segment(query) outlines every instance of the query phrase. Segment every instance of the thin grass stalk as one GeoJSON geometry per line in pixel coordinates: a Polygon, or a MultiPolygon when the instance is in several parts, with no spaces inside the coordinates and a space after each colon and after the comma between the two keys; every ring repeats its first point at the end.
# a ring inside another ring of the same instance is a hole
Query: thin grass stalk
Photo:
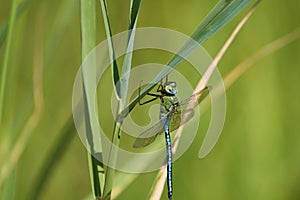
{"type": "Polygon", "coordinates": [[[111,65],[112,67],[112,76],[114,83],[116,95],[116,96],[119,100],[121,98],[120,86],[119,82],[120,78],[118,70],[117,62],[116,60],[114,48],[114,44],[112,38],[112,33],[109,19],[108,14],[106,1],[104,0],[100,0],[100,1],[102,12],[104,23],[106,34],[106,35],[108,42],[108,47],[111,65]]]}
{"type": "Polygon", "coordinates": [[[114,166],[115,166],[117,161],[117,155],[118,147],[120,142],[120,138],[118,137],[120,134],[121,130],[122,122],[115,122],[113,135],[113,139],[111,147],[109,152],[109,156],[108,165],[105,172],[105,182],[103,191],[103,195],[102,200],[110,200],[111,198],[112,189],[114,176],[114,168],[111,167],[114,166]]]}
{"type": "MultiPolygon", "coordinates": [[[[6,38],[8,29],[8,24],[10,23],[6,22],[1,26],[0,31],[0,49],[4,43],[4,42],[6,38]]],[[[22,14],[29,2],[29,0],[25,0],[20,3],[19,4],[17,10],[16,18],[17,18],[22,14]]]]}
{"type": "Polygon", "coordinates": [[[121,88],[121,109],[123,110],[125,107],[127,98],[128,86],[130,75],[131,65],[132,61],[133,51],[135,36],[136,28],[138,17],[138,12],[140,5],[140,0],[131,0],[131,5],[129,22],[128,31],[128,41],[126,50],[126,54],[124,60],[122,68],[121,88]]]}
{"type": "MultiPolygon", "coordinates": [[[[108,14],[106,2],[105,0],[100,0],[100,1],[102,12],[104,22],[104,26],[106,31],[106,35],[108,42],[108,47],[111,65],[112,76],[116,93],[116,96],[118,100],[117,105],[118,109],[120,106],[120,102],[121,96],[119,79],[120,79],[119,75],[118,68],[115,56],[114,46],[112,38],[112,34],[111,27],[108,14]]],[[[117,121],[114,125],[114,130],[112,140],[113,144],[109,152],[108,165],[106,166],[103,190],[103,194],[102,199],[110,199],[111,197],[111,192],[113,183],[114,171],[111,167],[111,166],[115,166],[115,165],[117,158],[117,152],[113,145],[119,146],[119,138],[117,137],[120,133],[120,128],[121,124],[117,124],[117,121]]]]}
{"type": "MultiPolygon", "coordinates": [[[[84,61],[88,54],[92,51],[96,44],[96,4],[95,0],[80,0],[81,18],[81,28],[82,50],[82,61],[84,61]]],[[[82,66],[82,80],[84,108],[84,118],[86,127],[87,138],[93,138],[94,127],[91,123],[91,115],[92,111],[90,110],[91,98],[93,98],[89,89],[89,85],[90,81],[96,81],[96,78],[89,73],[96,67],[93,65],[91,66],[82,66]],[[91,68],[88,71],[87,67],[91,68]]],[[[90,171],[92,189],[95,199],[101,199],[101,184],[100,180],[102,179],[98,171],[98,164],[97,160],[93,157],[94,151],[94,146],[92,142],[94,140],[90,140],[90,152],[88,152],[89,169],[90,171]]]]}
{"type": "Polygon", "coordinates": [[[4,96],[6,83],[6,79],[8,70],[8,67],[11,49],[11,45],[15,23],[17,11],[17,0],[12,0],[11,3],[11,7],[9,20],[7,36],[7,42],[4,54],[4,59],[3,59],[1,76],[0,89],[0,127],[1,129],[2,116],[3,116],[4,96]]]}
{"type": "Polygon", "coordinates": [[[250,10],[240,22],[234,30],[214,59],[213,61],[207,70],[198,84],[195,90],[195,91],[199,91],[203,89],[206,85],[211,76],[218,64],[225,54],[232,43],[242,28],[251,16],[255,10],[260,1],[261,0],[258,0],[252,7],[250,10]]]}
{"type": "MultiPolygon", "coordinates": [[[[198,85],[194,91],[194,94],[202,90],[206,85],[206,83],[210,78],[217,65],[221,59],[227,51],[230,45],[236,37],[239,32],[241,29],[243,27],[254,11],[259,1],[257,1],[254,5],[233,31],[233,32],[219,52],[215,58],[212,63],[208,68],[202,78],[199,82],[198,85]]],[[[162,197],[163,190],[167,176],[166,167],[166,163],[164,163],[159,172],[152,188],[152,191],[150,191],[150,200],[158,200],[162,197]]],[[[176,152],[182,133],[184,125],[181,125],[178,129],[174,138],[174,141],[172,149],[173,156],[176,152]]],[[[187,109],[189,109],[193,107],[193,105],[189,105],[188,104],[187,109]]]]}
{"type": "MultiPolygon", "coordinates": [[[[128,84],[130,73],[132,58],[132,53],[135,36],[136,27],[138,15],[138,12],[140,4],[140,0],[131,0],[130,18],[129,25],[129,33],[127,45],[126,52],[122,68],[122,77],[120,83],[115,83],[115,88],[121,88],[120,93],[120,98],[117,105],[118,109],[118,115],[123,109],[124,111],[127,96],[128,84]]],[[[107,200],[111,199],[114,175],[114,167],[116,166],[118,149],[120,141],[121,132],[122,120],[117,120],[114,125],[114,130],[112,138],[112,143],[109,154],[108,163],[105,176],[105,182],[103,191],[103,195],[102,199],[107,200]]],[[[103,0],[103,7],[105,7],[102,11],[108,12],[105,4],[103,0]]],[[[106,25],[107,32],[109,31],[111,35],[109,23],[107,28],[106,25]]],[[[108,16],[106,12],[106,18],[108,16]]],[[[107,21],[108,23],[108,18],[107,21]]]]}
{"type": "Polygon", "coordinates": [[[298,27],[298,28],[291,32],[271,42],[264,46],[249,57],[247,58],[235,67],[226,77],[224,81],[226,89],[227,88],[229,88],[233,83],[237,81],[237,79],[241,76],[252,66],[257,62],[262,59],[271,54],[277,51],[291,43],[300,38],[300,27],[298,27]]]}
{"type": "MultiPolygon", "coordinates": [[[[106,2],[105,0],[100,0],[105,29],[108,42],[108,47],[109,53],[112,69],[112,74],[117,100],[118,98],[117,106],[119,110],[121,96],[119,79],[120,79],[116,60],[115,56],[114,45],[112,39],[112,33],[108,15],[107,7],[106,2]]],[[[117,158],[117,149],[113,147],[118,147],[120,141],[118,137],[117,137],[120,133],[120,128],[121,124],[119,122],[115,122],[114,127],[114,129],[112,139],[112,143],[113,143],[109,151],[108,163],[105,170],[105,174],[103,190],[103,195],[101,199],[110,199],[111,197],[111,193],[113,182],[114,173],[114,169],[110,167],[115,165],[117,158]]]]}

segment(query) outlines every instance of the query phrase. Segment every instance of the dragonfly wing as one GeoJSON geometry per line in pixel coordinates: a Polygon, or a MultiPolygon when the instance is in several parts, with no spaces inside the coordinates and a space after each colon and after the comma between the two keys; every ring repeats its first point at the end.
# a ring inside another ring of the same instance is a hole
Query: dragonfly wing
{"type": "Polygon", "coordinates": [[[132,146],[135,148],[139,148],[147,146],[152,143],[153,143],[157,136],[157,135],[162,133],[163,131],[164,133],[164,126],[166,119],[166,117],[165,117],[161,119],[154,125],[141,133],[135,141],[134,145],[132,146]]]}
{"type": "Polygon", "coordinates": [[[182,125],[189,121],[194,115],[194,110],[193,108],[197,105],[202,102],[209,93],[209,87],[205,87],[204,89],[194,94],[190,97],[184,100],[179,103],[181,112],[173,112],[172,115],[169,128],[171,132],[177,129],[182,125]],[[190,104],[192,105],[192,108],[187,109],[186,107],[190,104]]]}
{"type": "Polygon", "coordinates": [[[205,87],[205,88],[189,97],[189,98],[186,99],[181,101],[180,104],[183,107],[188,106],[186,105],[190,104],[194,107],[203,101],[205,98],[209,93],[210,88],[209,87],[205,87]]]}
{"type": "MultiPolygon", "coordinates": [[[[157,136],[158,135],[164,132],[164,125],[166,121],[166,117],[165,117],[160,120],[160,121],[140,134],[136,139],[133,146],[135,148],[141,148],[149,145],[154,142],[157,136]]],[[[191,119],[194,115],[194,110],[192,109],[188,109],[190,110],[185,110],[181,112],[178,112],[172,113],[171,119],[169,125],[170,132],[171,132],[177,129],[182,125],[191,119]]]]}
{"type": "Polygon", "coordinates": [[[194,109],[187,109],[177,113],[173,113],[171,118],[169,128],[171,132],[177,129],[182,125],[189,121],[194,115],[194,109]]]}

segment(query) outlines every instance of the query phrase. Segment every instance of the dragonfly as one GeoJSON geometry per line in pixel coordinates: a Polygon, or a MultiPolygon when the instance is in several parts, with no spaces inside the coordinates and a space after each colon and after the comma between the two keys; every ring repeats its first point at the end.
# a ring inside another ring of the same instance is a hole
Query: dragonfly
{"type": "MultiPolygon", "coordinates": [[[[177,129],[192,118],[194,114],[194,110],[193,108],[206,98],[209,92],[208,86],[188,98],[180,102],[176,96],[178,92],[175,81],[168,81],[167,76],[164,85],[161,80],[156,92],[159,94],[147,93],[148,96],[154,97],[142,103],[140,98],[139,101],[139,105],[144,105],[159,99],[160,101],[160,110],[159,121],[155,124],[146,130],[141,133],[136,139],[133,146],[135,148],[141,148],[149,145],[154,142],[158,135],[162,134],[164,131],[165,137],[166,148],[167,178],[168,198],[171,200],[173,195],[172,178],[172,150],[170,132],[171,132],[177,129]],[[189,104],[192,105],[191,108],[187,108],[189,104]]],[[[139,97],[140,95],[140,86],[139,88],[139,97]]]]}

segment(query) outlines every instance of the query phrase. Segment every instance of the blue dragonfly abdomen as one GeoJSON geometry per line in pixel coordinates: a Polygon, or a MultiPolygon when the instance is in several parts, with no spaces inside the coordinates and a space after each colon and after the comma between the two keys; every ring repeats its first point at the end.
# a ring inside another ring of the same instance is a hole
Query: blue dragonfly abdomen
{"type": "Polygon", "coordinates": [[[168,198],[171,199],[172,199],[173,192],[172,177],[172,152],[171,139],[169,129],[170,115],[168,115],[166,121],[164,128],[165,132],[166,149],[167,157],[167,180],[168,194],[168,198]]]}

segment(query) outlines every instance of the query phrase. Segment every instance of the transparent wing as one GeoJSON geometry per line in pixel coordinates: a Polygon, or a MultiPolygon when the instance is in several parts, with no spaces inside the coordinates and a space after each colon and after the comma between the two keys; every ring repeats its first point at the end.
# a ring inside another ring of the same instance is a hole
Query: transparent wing
{"type": "Polygon", "coordinates": [[[166,121],[166,117],[165,117],[161,119],[154,125],[141,133],[135,141],[134,145],[132,146],[135,148],[139,148],[144,147],[152,143],[153,143],[159,133],[160,135],[164,130],[164,125],[166,121]]]}
{"type": "Polygon", "coordinates": [[[184,108],[189,104],[191,104],[193,108],[194,107],[198,105],[198,104],[202,102],[209,93],[210,88],[209,87],[205,87],[205,88],[189,97],[189,98],[186,99],[181,101],[180,104],[181,107],[184,108]]]}
{"type": "Polygon", "coordinates": [[[209,87],[205,87],[204,89],[194,94],[188,98],[184,100],[179,103],[182,110],[180,116],[181,117],[179,121],[178,119],[180,118],[175,115],[177,114],[172,115],[172,118],[170,124],[170,131],[174,131],[187,122],[194,116],[194,110],[193,108],[203,101],[205,98],[209,93],[210,88],[209,87]],[[187,109],[188,104],[191,104],[191,108],[187,109]],[[172,120],[173,118],[173,122],[172,120]]]}
{"type": "MultiPolygon", "coordinates": [[[[164,132],[164,125],[166,121],[166,117],[165,117],[160,120],[154,125],[143,132],[139,135],[135,142],[133,146],[135,148],[139,148],[147,146],[154,142],[157,136],[158,135],[164,132]]],[[[178,129],[178,127],[188,121],[192,118],[194,114],[194,109],[189,109],[191,110],[184,110],[182,114],[181,111],[178,111],[170,113],[171,115],[171,119],[169,124],[169,128],[170,132],[174,131],[174,130],[178,129]],[[184,121],[181,120],[184,119],[184,121]]]]}
{"type": "Polygon", "coordinates": [[[178,129],[181,126],[190,120],[194,115],[194,109],[190,109],[188,110],[184,110],[180,112],[174,113],[172,114],[169,126],[170,133],[171,132],[178,129]]]}

